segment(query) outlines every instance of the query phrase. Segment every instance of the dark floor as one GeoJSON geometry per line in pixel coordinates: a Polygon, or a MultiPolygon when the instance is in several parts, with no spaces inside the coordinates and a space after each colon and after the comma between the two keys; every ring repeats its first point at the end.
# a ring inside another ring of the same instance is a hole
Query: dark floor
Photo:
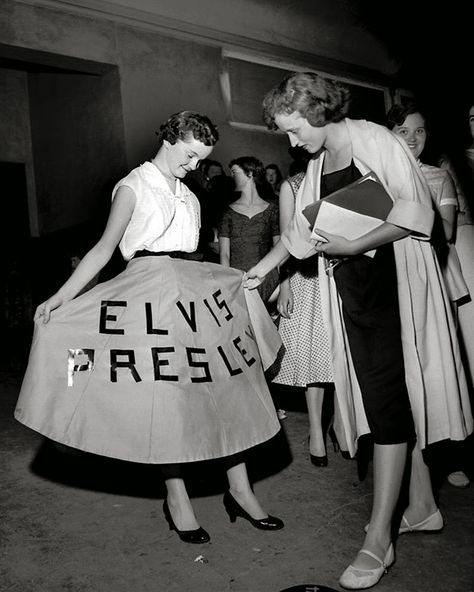
{"type": "MultiPolygon", "coordinates": [[[[361,545],[371,503],[371,464],[345,460],[330,447],[328,468],[318,469],[309,464],[307,446],[307,417],[299,390],[286,394],[289,413],[279,437],[253,451],[249,464],[256,492],[268,510],[284,519],[287,528],[279,532],[262,533],[241,519],[230,525],[221,501],[225,486],[220,463],[197,464],[188,471],[197,517],[212,536],[212,543],[198,546],[184,544],[167,527],[161,510],[164,491],[155,467],[112,460],[59,448],[15,421],[12,416],[21,380],[21,368],[0,372],[0,458],[2,477],[0,489],[1,527],[0,592],[278,592],[301,585],[300,591],[316,591],[316,584],[339,590],[337,579],[361,545]]],[[[474,520],[474,486],[457,490],[442,480],[435,465],[437,492],[446,527],[440,535],[405,535],[396,542],[397,562],[376,588],[380,592],[473,592],[474,520]]]]}

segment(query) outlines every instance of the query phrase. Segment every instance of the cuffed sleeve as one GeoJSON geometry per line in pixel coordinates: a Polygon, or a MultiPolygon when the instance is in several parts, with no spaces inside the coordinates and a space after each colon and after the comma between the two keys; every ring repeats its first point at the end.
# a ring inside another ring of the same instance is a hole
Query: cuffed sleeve
{"type": "Polygon", "coordinates": [[[434,210],[430,207],[422,203],[400,199],[395,201],[392,209],[387,217],[386,221],[394,225],[410,230],[411,233],[419,235],[419,238],[424,238],[429,239],[434,220],[434,210]]]}

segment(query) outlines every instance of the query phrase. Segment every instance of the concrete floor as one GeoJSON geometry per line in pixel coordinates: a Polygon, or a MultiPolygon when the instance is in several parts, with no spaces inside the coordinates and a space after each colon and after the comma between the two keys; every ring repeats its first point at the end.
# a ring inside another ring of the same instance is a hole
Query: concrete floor
{"type": "MultiPolygon", "coordinates": [[[[22,369],[0,372],[0,460],[2,471],[0,491],[1,523],[0,592],[278,592],[288,589],[310,592],[331,589],[340,590],[336,580],[359,549],[371,504],[371,464],[346,460],[329,448],[329,466],[320,470],[309,464],[307,446],[307,417],[300,392],[288,394],[289,417],[283,423],[283,432],[272,441],[253,451],[248,465],[259,497],[270,512],[285,519],[286,529],[265,534],[241,519],[230,525],[221,501],[225,488],[224,473],[219,463],[205,463],[189,468],[190,489],[198,518],[211,535],[212,543],[198,546],[184,544],[168,529],[161,510],[164,491],[155,467],[122,462],[59,448],[13,420],[12,414],[21,381],[22,369]],[[359,480],[366,467],[367,478],[359,480]]],[[[376,588],[380,592],[473,592],[474,510],[474,486],[459,490],[442,481],[436,491],[447,526],[440,535],[405,535],[396,542],[396,563],[376,588]]]]}

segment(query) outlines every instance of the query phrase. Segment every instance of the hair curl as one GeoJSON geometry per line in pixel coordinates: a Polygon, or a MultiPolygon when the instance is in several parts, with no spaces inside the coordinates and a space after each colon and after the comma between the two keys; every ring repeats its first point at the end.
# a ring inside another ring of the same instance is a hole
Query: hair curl
{"type": "Polygon", "coordinates": [[[194,111],[185,110],[171,115],[168,120],[161,125],[159,132],[156,132],[160,142],[167,141],[173,145],[179,140],[186,140],[191,133],[195,140],[201,141],[205,146],[213,146],[217,143],[219,136],[217,128],[207,116],[194,111]]]}
{"type": "Polygon", "coordinates": [[[389,110],[386,115],[386,127],[392,130],[397,126],[401,126],[404,122],[407,117],[412,114],[418,113],[425,119],[423,114],[415,103],[411,101],[404,104],[393,104],[389,110]]]}
{"type": "Polygon", "coordinates": [[[269,129],[277,129],[275,122],[275,116],[279,114],[290,114],[297,111],[314,127],[322,127],[329,123],[341,121],[347,114],[350,101],[350,91],[346,86],[334,80],[325,78],[316,73],[308,72],[294,73],[288,76],[277,86],[268,92],[263,101],[263,120],[269,129]]]}

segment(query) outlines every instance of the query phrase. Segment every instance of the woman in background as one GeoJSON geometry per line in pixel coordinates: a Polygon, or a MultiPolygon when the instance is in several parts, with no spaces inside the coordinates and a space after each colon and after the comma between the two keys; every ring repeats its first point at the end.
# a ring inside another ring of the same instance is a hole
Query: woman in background
{"type": "MultiPolygon", "coordinates": [[[[284,347],[280,352],[276,366],[278,372],[271,382],[277,384],[304,388],[309,420],[309,435],[308,442],[311,463],[318,468],[328,466],[328,461],[323,424],[323,404],[326,393],[332,396],[333,377],[331,355],[326,328],[323,322],[321,307],[317,263],[317,254],[302,261],[291,258],[280,271],[281,278],[277,309],[280,315],[278,326],[284,347]]],[[[286,179],[281,185],[279,207],[281,233],[287,228],[294,214],[297,193],[306,173],[301,172],[286,179]]],[[[339,448],[332,426],[329,431],[335,450],[339,448]]]]}
{"type": "Polygon", "coordinates": [[[470,142],[469,147],[462,152],[463,162],[456,162],[457,167],[455,171],[451,161],[445,157],[440,160],[440,167],[449,171],[453,178],[455,183],[459,205],[457,220],[457,230],[455,243],[464,277],[470,290],[471,299],[460,307],[458,312],[459,328],[461,334],[467,368],[470,375],[470,387],[474,388],[474,256],[474,217],[472,211],[472,203],[474,199],[474,103],[468,110],[468,122],[470,142]]]}
{"type": "Polygon", "coordinates": [[[273,200],[278,202],[280,189],[283,177],[278,165],[272,163],[265,167],[265,174],[266,180],[270,186],[273,194],[273,200]]]}
{"type": "MultiPolygon", "coordinates": [[[[472,211],[472,203],[474,199],[474,103],[467,111],[467,116],[469,143],[467,148],[459,152],[455,170],[450,159],[444,155],[441,159],[439,166],[448,171],[452,176],[455,184],[459,207],[457,217],[457,229],[455,243],[460,262],[463,275],[470,292],[470,297],[458,308],[458,330],[460,334],[463,357],[472,397],[474,393],[474,256],[474,217],[472,211]]],[[[447,481],[455,487],[467,487],[470,482],[469,476],[463,471],[455,471],[448,474],[447,481]]],[[[465,465],[472,466],[472,451],[466,446],[463,450],[465,465]]]]}
{"type": "Polygon", "coordinates": [[[404,105],[394,104],[387,114],[387,127],[404,140],[415,158],[427,182],[437,212],[431,237],[444,277],[450,299],[453,304],[453,311],[456,319],[458,309],[457,304],[463,301],[469,297],[469,290],[463,277],[456,249],[454,245],[457,231],[457,223],[458,201],[454,182],[449,172],[444,169],[426,164],[421,159],[427,140],[427,132],[426,119],[414,103],[409,103],[404,105]]]}
{"type": "Polygon", "coordinates": [[[470,176],[465,191],[458,194],[460,209],[458,216],[458,228],[456,240],[456,246],[461,262],[463,273],[471,293],[471,300],[459,308],[459,325],[471,379],[471,387],[474,387],[474,254],[474,218],[472,212],[474,197],[474,103],[470,108],[468,114],[468,123],[471,139],[471,143],[465,151],[466,160],[470,171],[470,176]]]}
{"type": "MultiPolygon", "coordinates": [[[[421,161],[427,138],[426,119],[414,103],[409,103],[404,105],[394,104],[387,114],[387,126],[406,142],[417,162],[426,180],[437,211],[439,215],[435,220],[432,236],[432,242],[435,248],[443,274],[448,294],[452,303],[454,316],[458,319],[458,313],[470,298],[470,292],[463,276],[456,247],[454,245],[457,234],[457,217],[459,205],[455,185],[450,173],[445,169],[429,165],[421,161]]],[[[443,447],[443,455],[446,459],[443,464],[448,467],[447,481],[456,486],[465,487],[469,485],[469,478],[462,469],[464,462],[464,442],[451,442],[443,447]]],[[[474,284],[471,288],[474,292],[474,284]]]]}
{"type": "MultiPolygon", "coordinates": [[[[220,221],[218,230],[220,259],[220,264],[246,271],[258,262],[278,241],[280,236],[278,205],[265,199],[265,181],[263,165],[259,160],[251,156],[245,156],[232,160],[229,165],[238,198],[226,208],[220,221]]],[[[279,283],[278,272],[275,268],[258,289],[263,302],[268,302],[271,296],[277,297],[275,293],[279,283]]]]}
{"type": "MultiPolygon", "coordinates": [[[[273,246],[279,239],[279,233],[278,204],[269,198],[269,186],[265,179],[265,173],[262,162],[253,156],[244,156],[230,161],[229,166],[235,186],[235,193],[239,196],[224,211],[218,226],[220,264],[246,271],[262,258],[273,246]]],[[[257,289],[264,303],[269,307],[273,307],[278,292],[279,282],[278,270],[274,269],[257,289]]],[[[287,413],[278,403],[278,397],[274,396],[274,400],[278,417],[281,421],[287,418],[287,413]]]]}

